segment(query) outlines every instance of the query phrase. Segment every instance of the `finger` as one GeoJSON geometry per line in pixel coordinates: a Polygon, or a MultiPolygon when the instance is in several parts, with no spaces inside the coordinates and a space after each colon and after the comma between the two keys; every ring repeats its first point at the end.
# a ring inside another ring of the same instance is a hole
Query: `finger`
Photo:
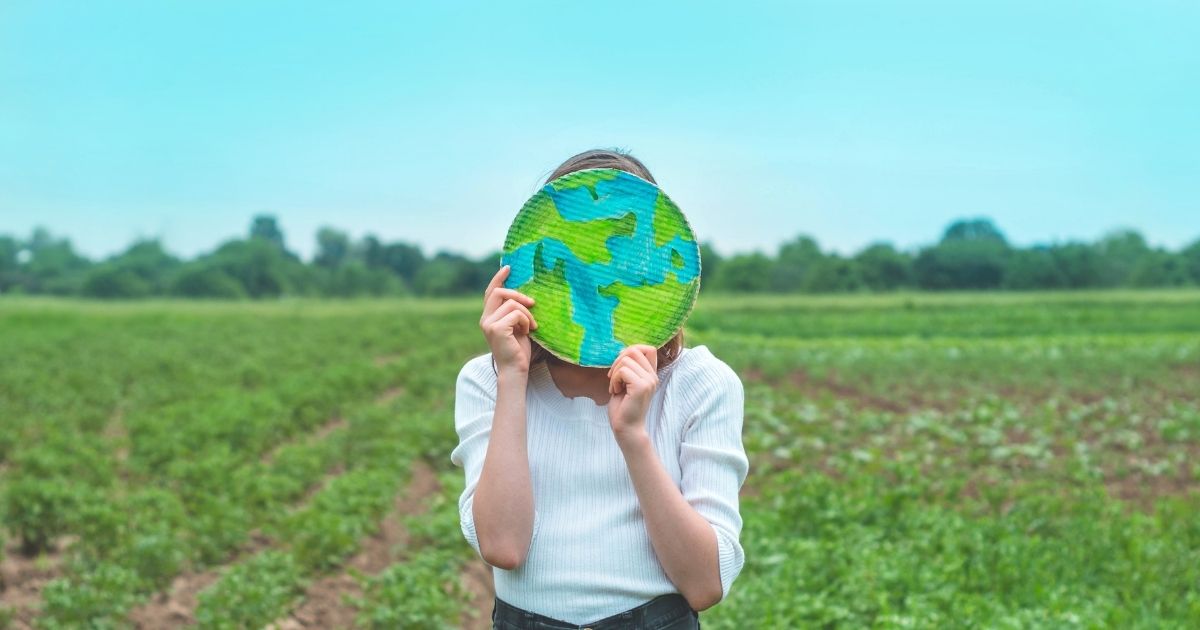
{"type": "Polygon", "coordinates": [[[528,319],[531,329],[537,329],[537,323],[531,312],[523,305],[513,300],[507,300],[497,308],[485,321],[484,326],[491,322],[496,322],[511,312],[520,312],[528,319]]]}
{"type": "Polygon", "coordinates": [[[652,382],[654,377],[644,372],[641,368],[632,362],[632,360],[626,359],[626,361],[619,366],[614,366],[614,373],[610,379],[610,393],[615,394],[625,391],[629,391],[630,385],[652,382]]]}
{"type": "Polygon", "coordinates": [[[658,349],[648,344],[639,344],[632,347],[637,351],[637,353],[645,357],[649,362],[651,367],[651,371],[656,371],[658,363],[658,349]]]}
{"type": "Polygon", "coordinates": [[[509,303],[505,303],[484,316],[483,326],[488,327],[500,321],[506,315],[514,310],[513,306],[509,305],[509,303]]]}
{"type": "Polygon", "coordinates": [[[628,362],[633,360],[631,356],[627,352],[623,350],[614,362],[609,368],[607,374],[610,379],[615,378],[617,370],[628,362]]]}
{"type": "Polygon", "coordinates": [[[496,324],[512,330],[514,337],[528,334],[530,323],[528,318],[524,313],[514,309],[496,322],[496,324]]]}
{"type": "Polygon", "coordinates": [[[513,309],[506,304],[500,304],[499,306],[490,310],[485,310],[481,324],[485,326],[497,321],[513,309]]]}
{"type": "Polygon", "coordinates": [[[505,287],[497,287],[492,292],[490,299],[498,304],[507,299],[512,299],[531,307],[535,302],[534,298],[524,294],[514,289],[510,289],[505,287]]]}
{"type": "Polygon", "coordinates": [[[507,300],[506,303],[510,303],[514,305],[513,308],[518,311],[524,314],[528,321],[529,325],[529,330],[536,330],[538,326],[536,320],[529,309],[524,305],[512,300],[507,300]]]}
{"type": "Polygon", "coordinates": [[[502,285],[502,284],[511,272],[511,265],[503,265],[494,275],[487,286],[484,295],[485,303],[493,290],[502,285]]]}
{"type": "Polygon", "coordinates": [[[623,350],[610,366],[607,371],[605,375],[611,378],[613,374],[613,370],[620,364],[623,358],[623,350]]]}
{"type": "Polygon", "coordinates": [[[621,388],[621,384],[619,378],[619,370],[623,365],[624,357],[618,357],[617,361],[611,366],[609,372],[609,390],[610,394],[616,394],[620,392],[621,388]]]}
{"type": "Polygon", "coordinates": [[[628,370],[632,375],[632,380],[630,384],[636,384],[651,389],[656,388],[657,384],[657,375],[652,371],[640,364],[635,360],[631,358],[625,364],[624,369],[628,370]]]}
{"type": "Polygon", "coordinates": [[[627,364],[618,371],[618,376],[624,390],[629,391],[631,387],[640,383],[643,381],[630,365],[627,364]]]}
{"type": "Polygon", "coordinates": [[[625,346],[618,354],[617,358],[610,367],[608,373],[610,377],[613,372],[624,359],[631,358],[636,351],[636,346],[625,346]]]}
{"type": "Polygon", "coordinates": [[[533,306],[534,299],[515,290],[502,287],[498,287],[493,289],[485,301],[485,312],[496,309],[507,300],[512,300],[526,304],[528,306],[533,306]]]}
{"type": "MultiPolygon", "coordinates": [[[[656,377],[656,369],[654,364],[642,350],[639,350],[631,353],[631,361],[643,368],[648,375],[656,377]]],[[[656,351],[653,355],[657,355],[656,351]]]]}

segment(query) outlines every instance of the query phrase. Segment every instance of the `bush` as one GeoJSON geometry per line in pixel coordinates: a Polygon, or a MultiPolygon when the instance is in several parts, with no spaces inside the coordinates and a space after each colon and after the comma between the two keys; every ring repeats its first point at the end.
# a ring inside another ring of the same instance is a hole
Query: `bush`
{"type": "Polygon", "coordinates": [[[85,279],[81,288],[81,292],[84,296],[105,299],[143,298],[150,295],[153,288],[144,280],[132,271],[109,265],[104,265],[96,268],[89,272],[85,279]]]}
{"type": "Polygon", "coordinates": [[[275,551],[268,551],[232,568],[214,585],[200,594],[196,617],[199,627],[219,630],[262,627],[284,615],[303,592],[303,583],[300,570],[291,555],[275,551]]]}
{"type": "Polygon", "coordinates": [[[187,297],[228,299],[243,299],[247,297],[246,290],[238,281],[222,270],[204,265],[196,265],[185,268],[175,279],[171,287],[171,293],[176,296],[187,297]]]}
{"type": "Polygon", "coordinates": [[[56,580],[48,584],[43,594],[44,604],[44,615],[38,620],[39,627],[49,630],[83,628],[102,630],[126,627],[125,615],[139,599],[132,594],[138,591],[139,581],[137,575],[127,569],[112,565],[102,565],[75,577],[56,580]]]}
{"type": "Polygon", "coordinates": [[[439,629],[458,628],[463,603],[468,596],[460,581],[460,562],[453,551],[435,551],[420,554],[403,563],[392,566],[377,576],[360,580],[366,597],[353,600],[354,605],[361,610],[356,620],[359,626],[374,629],[408,628],[417,629],[439,629]]]}
{"type": "Polygon", "coordinates": [[[65,533],[74,521],[82,502],[81,488],[62,479],[55,478],[45,479],[22,477],[11,481],[5,489],[3,497],[4,522],[9,530],[20,538],[24,555],[34,555],[49,549],[55,538],[65,533]]]}

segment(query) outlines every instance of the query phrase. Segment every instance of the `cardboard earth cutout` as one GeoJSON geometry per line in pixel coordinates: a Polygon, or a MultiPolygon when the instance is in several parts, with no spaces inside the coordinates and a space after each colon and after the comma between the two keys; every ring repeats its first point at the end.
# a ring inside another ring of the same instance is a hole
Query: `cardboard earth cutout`
{"type": "Polygon", "coordinates": [[[504,285],[528,295],[537,301],[531,310],[539,325],[530,336],[555,356],[582,366],[609,367],[623,348],[637,343],[661,347],[681,329],[695,302],[700,285],[700,251],[694,234],[682,212],[655,184],[618,169],[590,169],[567,174],[546,184],[523,205],[510,228],[503,249],[502,263],[513,266],[504,285]]]}

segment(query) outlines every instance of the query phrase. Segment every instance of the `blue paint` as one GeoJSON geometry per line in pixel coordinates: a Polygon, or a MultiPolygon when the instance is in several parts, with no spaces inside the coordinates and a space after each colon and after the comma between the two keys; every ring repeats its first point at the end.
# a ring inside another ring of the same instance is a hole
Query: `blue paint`
{"type": "Polygon", "coordinates": [[[611,261],[586,264],[579,260],[566,244],[556,239],[548,238],[521,246],[502,257],[502,264],[511,264],[512,270],[505,283],[505,287],[518,288],[533,280],[540,247],[541,264],[550,269],[562,262],[572,301],[572,319],[584,329],[584,336],[579,350],[581,363],[589,365],[610,365],[625,345],[613,336],[613,315],[619,300],[600,294],[599,289],[618,282],[632,287],[665,282],[669,273],[674,273],[676,281],[686,284],[697,278],[700,266],[696,244],[677,235],[663,246],[655,246],[653,221],[659,189],[650,183],[626,173],[620,173],[615,179],[596,182],[594,198],[590,189],[580,186],[557,191],[548,184],[541,191],[549,196],[563,218],[572,221],[590,221],[621,218],[632,212],[636,220],[633,234],[611,236],[604,242],[611,254],[611,261]],[[683,265],[679,268],[672,263],[672,253],[678,253],[683,265]]]}

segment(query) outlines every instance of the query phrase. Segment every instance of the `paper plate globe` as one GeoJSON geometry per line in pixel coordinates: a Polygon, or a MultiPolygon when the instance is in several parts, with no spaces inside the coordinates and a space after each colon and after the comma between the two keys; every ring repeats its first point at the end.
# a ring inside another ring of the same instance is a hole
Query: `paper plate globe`
{"type": "Polygon", "coordinates": [[[528,295],[537,301],[531,310],[539,325],[531,337],[560,359],[584,366],[609,367],[623,348],[637,343],[661,347],[681,329],[695,302],[700,285],[700,251],[694,234],[683,213],[655,184],[618,169],[590,169],[567,174],[546,184],[523,205],[509,230],[503,249],[502,263],[513,267],[504,285],[528,295]]]}

